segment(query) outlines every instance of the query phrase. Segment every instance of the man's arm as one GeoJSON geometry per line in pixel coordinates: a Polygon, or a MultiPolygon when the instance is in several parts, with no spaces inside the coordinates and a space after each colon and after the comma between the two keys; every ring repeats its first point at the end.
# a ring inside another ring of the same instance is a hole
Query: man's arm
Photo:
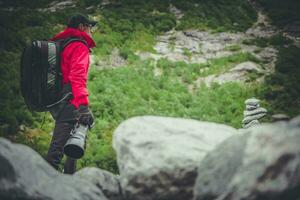
{"type": "Polygon", "coordinates": [[[80,42],[74,42],[73,46],[75,46],[75,48],[70,58],[70,67],[69,80],[71,85],[72,91],[74,97],[71,101],[71,103],[76,107],[74,108],[79,108],[80,105],[83,105],[88,106],[89,102],[88,99],[87,80],[89,64],[89,50],[87,46],[80,42]]]}
{"type": "Polygon", "coordinates": [[[73,52],[71,57],[69,78],[74,98],[71,101],[71,102],[79,112],[79,123],[86,125],[90,128],[92,127],[94,123],[94,119],[93,115],[88,106],[89,103],[88,99],[87,80],[89,65],[89,50],[84,44],[79,42],[76,46],[73,52]]]}

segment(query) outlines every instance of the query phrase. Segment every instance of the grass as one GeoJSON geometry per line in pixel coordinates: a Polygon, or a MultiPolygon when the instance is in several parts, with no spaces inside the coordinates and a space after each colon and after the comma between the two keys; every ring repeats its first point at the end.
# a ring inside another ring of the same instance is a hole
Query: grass
{"type": "Polygon", "coordinates": [[[192,52],[191,52],[186,48],[184,48],[183,51],[183,55],[184,55],[190,59],[192,56],[192,52]]]}
{"type": "Polygon", "coordinates": [[[239,51],[242,49],[240,45],[236,44],[232,44],[234,45],[227,46],[226,45],[225,50],[234,52],[239,51]]]}

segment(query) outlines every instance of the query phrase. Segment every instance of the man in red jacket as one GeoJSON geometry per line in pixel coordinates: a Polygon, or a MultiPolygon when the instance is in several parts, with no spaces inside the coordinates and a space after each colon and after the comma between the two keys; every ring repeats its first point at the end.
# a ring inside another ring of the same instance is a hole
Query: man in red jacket
{"type": "MultiPolygon", "coordinates": [[[[92,28],[96,25],[96,22],[89,19],[83,15],[79,14],[71,17],[68,22],[67,28],[63,31],[52,38],[53,41],[60,40],[65,40],[71,38],[77,38],[81,41],[73,41],[64,48],[61,54],[61,63],[63,92],[72,92],[72,96],[51,110],[50,112],[55,120],[55,126],[52,138],[48,152],[45,159],[55,168],[58,169],[63,156],[63,148],[70,136],[71,131],[77,122],[87,125],[91,127],[94,122],[93,115],[89,108],[87,84],[87,78],[90,61],[89,59],[90,49],[96,46],[91,36],[92,32],[92,28]]],[[[76,170],[76,160],[67,157],[64,167],[64,173],[73,174],[76,170]]]]}

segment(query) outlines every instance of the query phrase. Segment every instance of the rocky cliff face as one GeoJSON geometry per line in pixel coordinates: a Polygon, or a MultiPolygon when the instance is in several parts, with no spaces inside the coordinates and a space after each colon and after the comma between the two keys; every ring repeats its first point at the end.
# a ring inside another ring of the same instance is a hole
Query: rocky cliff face
{"type": "Polygon", "coordinates": [[[288,122],[279,122],[272,124],[264,124],[246,129],[237,130],[225,125],[186,119],[145,116],[130,119],[122,123],[115,131],[113,145],[117,153],[120,177],[96,168],[84,168],[72,176],[59,174],[52,168],[35,152],[26,146],[12,143],[5,139],[0,138],[0,199],[85,199],[92,200],[96,199],[127,200],[141,199],[152,200],[173,200],[180,199],[207,200],[212,199],[225,200],[272,200],[300,200],[300,116],[288,122]]]}

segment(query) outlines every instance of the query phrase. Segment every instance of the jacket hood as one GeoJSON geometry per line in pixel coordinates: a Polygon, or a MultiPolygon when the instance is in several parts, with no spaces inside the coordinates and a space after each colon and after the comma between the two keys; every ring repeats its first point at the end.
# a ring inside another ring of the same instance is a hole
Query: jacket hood
{"type": "Polygon", "coordinates": [[[74,37],[82,39],[86,41],[90,49],[91,48],[92,48],[96,46],[96,45],[93,39],[86,33],[77,29],[73,28],[66,28],[65,30],[61,32],[56,35],[51,39],[49,40],[53,41],[63,39],[65,39],[70,37],[74,37]]]}

